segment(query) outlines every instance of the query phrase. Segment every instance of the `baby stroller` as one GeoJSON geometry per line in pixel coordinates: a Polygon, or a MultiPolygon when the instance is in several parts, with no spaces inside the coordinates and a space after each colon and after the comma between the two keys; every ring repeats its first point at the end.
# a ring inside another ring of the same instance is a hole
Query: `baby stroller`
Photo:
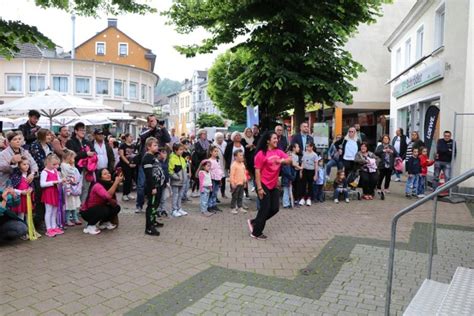
{"type": "Polygon", "coordinates": [[[360,178],[358,170],[357,169],[352,171],[347,175],[347,180],[349,191],[349,195],[350,199],[355,200],[353,199],[361,200],[361,194],[357,189],[359,184],[359,180],[360,178]]]}

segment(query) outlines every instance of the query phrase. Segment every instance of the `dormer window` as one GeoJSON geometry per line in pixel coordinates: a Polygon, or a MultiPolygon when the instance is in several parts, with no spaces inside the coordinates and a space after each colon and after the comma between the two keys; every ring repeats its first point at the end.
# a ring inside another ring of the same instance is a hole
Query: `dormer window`
{"type": "Polygon", "coordinates": [[[106,43],[104,42],[96,42],[96,55],[105,55],[106,53],[106,43]]]}
{"type": "Polygon", "coordinates": [[[119,56],[126,57],[124,56],[128,56],[128,43],[119,43],[119,56]]]}

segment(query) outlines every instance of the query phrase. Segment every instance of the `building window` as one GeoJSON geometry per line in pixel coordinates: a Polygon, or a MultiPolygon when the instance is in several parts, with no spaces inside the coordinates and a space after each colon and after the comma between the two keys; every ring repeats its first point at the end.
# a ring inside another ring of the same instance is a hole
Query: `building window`
{"type": "Polygon", "coordinates": [[[96,42],[96,55],[105,55],[106,53],[106,43],[104,42],[96,42]]]}
{"type": "Polygon", "coordinates": [[[114,96],[123,97],[124,95],[124,82],[121,80],[115,80],[114,83],[114,96]]]}
{"type": "Polygon", "coordinates": [[[109,80],[107,79],[101,79],[97,78],[96,81],[96,94],[99,95],[109,95],[109,80]]]}
{"type": "Polygon", "coordinates": [[[90,86],[91,88],[90,82],[90,78],[82,77],[76,77],[75,80],[75,93],[78,94],[89,94],[91,93],[90,86]]]}
{"type": "Polygon", "coordinates": [[[396,52],[396,74],[400,73],[401,69],[401,48],[398,48],[396,52]]]}
{"type": "Polygon", "coordinates": [[[129,98],[132,99],[138,99],[138,84],[134,82],[130,82],[129,87],[129,98]]]}
{"type": "Polygon", "coordinates": [[[128,56],[128,43],[118,43],[119,47],[118,52],[119,50],[119,56],[128,56]]]}
{"type": "Polygon", "coordinates": [[[29,92],[33,92],[44,91],[45,89],[45,76],[39,75],[30,75],[29,78],[29,92]]]}
{"type": "Polygon", "coordinates": [[[6,91],[12,93],[21,93],[22,91],[22,75],[6,75],[6,91]]]}
{"type": "Polygon", "coordinates": [[[417,31],[417,35],[416,52],[416,59],[419,60],[423,55],[423,48],[424,32],[424,28],[422,25],[417,31]]]}
{"type": "Polygon", "coordinates": [[[444,3],[436,10],[435,27],[435,49],[436,49],[444,45],[444,38],[445,18],[445,5],[444,3]]]}
{"type": "Polygon", "coordinates": [[[148,93],[149,103],[153,103],[153,99],[152,88],[150,85],[148,88],[148,93]]]}
{"type": "Polygon", "coordinates": [[[409,67],[411,63],[411,39],[408,39],[405,43],[405,68],[409,67]]]}
{"type": "Polygon", "coordinates": [[[60,76],[53,76],[53,90],[60,92],[64,92],[67,93],[68,91],[68,77],[60,76]]]}
{"type": "Polygon", "coordinates": [[[147,89],[145,88],[147,88],[145,84],[142,84],[141,87],[141,100],[146,101],[147,91],[147,89]]]}

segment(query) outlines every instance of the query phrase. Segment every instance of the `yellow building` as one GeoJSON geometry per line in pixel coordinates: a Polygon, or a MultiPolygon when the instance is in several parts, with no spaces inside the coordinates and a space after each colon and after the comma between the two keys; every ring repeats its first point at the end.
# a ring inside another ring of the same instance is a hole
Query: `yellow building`
{"type": "Polygon", "coordinates": [[[91,60],[131,66],[153,72],[155,63],[156,57],[151,50],[144,47],[117,28],[117,19],[108,19],[108,26],[104,29],[80,45],[75,48],[75,59],[91,60]]]}

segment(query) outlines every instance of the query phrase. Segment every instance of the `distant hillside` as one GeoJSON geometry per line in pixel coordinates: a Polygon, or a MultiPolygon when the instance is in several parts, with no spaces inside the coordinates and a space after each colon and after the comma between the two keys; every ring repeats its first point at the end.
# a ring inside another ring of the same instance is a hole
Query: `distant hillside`
{"type": "Polygon", "coordinates": [[[181,83],[170,79],[164,78],[165,79],[161,80],[155,88],[155,99],[158,97],[162,96],[166,96],[175,92],[179,91],[181,87],[181,83]]]}

